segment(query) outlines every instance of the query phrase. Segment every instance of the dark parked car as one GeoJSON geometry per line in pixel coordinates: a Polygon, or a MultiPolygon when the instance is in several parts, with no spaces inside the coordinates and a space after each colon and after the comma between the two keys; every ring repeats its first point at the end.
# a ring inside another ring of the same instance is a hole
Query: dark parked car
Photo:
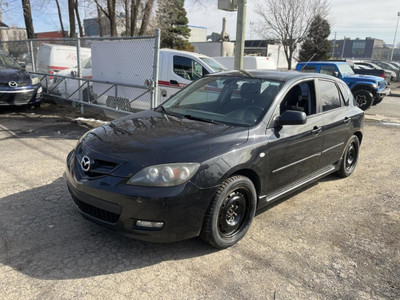
{"type": "Polygon", "coordinates": [[[4,53],[0,53],[0,105],[33,105],[38,106],[42,99],[42,89],[39,78],[31,75],[10,56],[4,53]]]}
{"type": "Polygon", "coordinates": [[[195,82],[172,97],[156,109],[140,112],[111,122],[85,134],[67,157],[67,184],[78,209],[84,217],[137,239],[160,242],[171,242],[199,236],[216,248],[226,248],[236,243],[245,235],[257,210],[298,189],[331,173],[336,173],[343,177],[349,176],[355,169],[363,134],[364,112],[356,106],[351,92],[344,82],[332,76],[294,72],[262,71],[232,71],[207,76],[195,82]]]}

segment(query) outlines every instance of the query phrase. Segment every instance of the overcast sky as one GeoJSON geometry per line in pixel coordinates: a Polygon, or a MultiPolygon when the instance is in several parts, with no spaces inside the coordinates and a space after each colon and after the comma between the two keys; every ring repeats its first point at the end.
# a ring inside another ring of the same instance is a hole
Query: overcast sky
{"type": "MultiPolygon", "coordinates": [[[[331,38],[335,37],[333,32],[337,32],[337,38],[349,37],[354,38],[358,38],[373,37],[382,39],[387,43],[392,44],[393,42],[397,19],[397,12],[400,12],[400,0],[330,0],[330,6],[331,38]]],[[[236,12],[227,12],[217,9],[217,1],[206,1],[210,4],[204,8],[197,5],[194,9],[192,3],[188,2],[186,6],[190,25],[194,25],[207,27],[209,34],[214,31],[221,32],[222,26],[222,18],[226,16],[227,22],[227,31],[233,40],[235,39],[236,27],[236,12]]],[[[247,0],[247,18],[246,39],[258,37],[254,29],[259,22],[259,18],[255,11],[255,4],[257,0],[247,0]],[[256,24],[250,27],[250,22],[256,24]]],[[[400,30],[396,39],[396,43],[400,41],[400,30]]],[[[258,0],[265,3],[267,1],[258,0]]]]}
{"type": "MultiPolygon", "coordinates": [[[[393,41],[397,18],[397,14],[400,10],[400,0],[331,0],[330,21],[332,26],[332,30],[331,39],[336,31],[338,39],[345,37],[358,38],[373,37],[382,39],[390,45],[393,41]]],[[[209,35],[213,32],[221,32],[222,26],[222,19],[225,15],[227,19],[227,31],[233,40],[235,39],[236,25],[236,12],[226,12],[217,9],[217,0],[200,0],[204,5],[196,5],[197,0],[187,0],[185,5],[187,12],[190,25],[207,27],[209,35]]],[[[35,32],[52,31],[60,29],[56,7],[50,5],[55,1],[40,1],[30,0],[33,4],[33,15],[35,32]],[[34,3],[47,3],[44,7],[39,7],[34,3]]],[[[25,27],[20,9],[20,1],[12,0],[6,1],[4,0],[2,5],[4,22],[9,25],[16,25],[20,27],[25,27]],[[12,3],[7,8],[3,5],[8,2],[12,3]]],[[[256,39],[258,37],[254,29],[259,23],[259,18],[255,11],[255,4],[257,1],[266,2],[262,0],[248,0],[247,11],[246,39],[256,39]],[[250,26],[251,21],[254,25],[250,26]]],[[[67,7],[62,7],[63,15],[65,26],[68,30],[68,22],[67,7]]],[[[82,8],[82,18],[89,17],[93,14],[93,8],[92,10],[82,8]]],[[[400,30],[397,36],[396,43],[400,42],[400,30]]],[[[64,1],[59,2],[65,6],[64,1]]]]}

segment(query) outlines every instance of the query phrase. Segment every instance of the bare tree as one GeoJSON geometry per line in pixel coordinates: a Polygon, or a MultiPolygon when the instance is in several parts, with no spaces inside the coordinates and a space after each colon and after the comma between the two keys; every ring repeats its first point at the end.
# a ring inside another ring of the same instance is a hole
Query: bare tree
{"type": "Polygon", "coordinates": [[[66,36],[65,32],[62,18],[61,9],[59,4],[59,0],[55,0],[58,12],[59,19],[62,33],[63,38],[67,37],[66,36]]]}
{"type": "Polygon", "coordinates": [[[143,13],[142,21],[139,33],[140,36],[146,34],[147,29],[149,24],[152,11],[154,3],[154,0],[147,0],[144,8],[143,13]]]}
{"type": "MultiPolygon", "coordinates": [[[[117,35],[116,24],[116,0],[107,0],[107,8],[105,8],[100,4],[98,0],[94,0],[97,6],[101,11],[108,19],[110,24],[110,34],[111,36],[115,36],[117,35]]],[[[99,26],[101,26],[101,23],[99,23],[99,26]]]]}
{"type": "Polygon", "coordinates": [[[141,0],[131,0],[131,19],[130,32],[130,36],[134,36],[135,34],[137,21],[140,8],[141,4],[141,0]]]}
{"type": "Polygon", "coordinates": [[[22,0],[22,5],[24,18],[26,29],[28,39],[34,39],[34,30],[32,18],[31,7],[30,0],[22,0]]]}
{"type": "Polygon", "coordinates": [[[75,0],[75,3],[74,8],[77,21],[79,30],[80,37],[83,37],[84,35],[83,28],[80,17],[79,11],[79,7],[78,0],[75,0]]]}
{"type": "Polygon", "coordinates": [[[75,6],[75,0],[68,0],[68,10],[69,14],[70,32],[70,37],[74,38],[75,36],[76,38],[75,18],[74,10],[75,6]]]}
{"type": "Polygon", "coordinates": [[[256,13],[261,17],[261,25],[258,31],[261,36],[266,39],[277,39],[282,43],[286,59],[288,63],[288,69],[290,70],[294,51],[296,50],[297,44],[303,41],[308,31],[310,25],[315,16],[319,15],[324,18],[327,17],[329,10],[329,5],[328,0],[310,0],[306,1],[302,0],[265,0],[256,4],[256,13]]]}

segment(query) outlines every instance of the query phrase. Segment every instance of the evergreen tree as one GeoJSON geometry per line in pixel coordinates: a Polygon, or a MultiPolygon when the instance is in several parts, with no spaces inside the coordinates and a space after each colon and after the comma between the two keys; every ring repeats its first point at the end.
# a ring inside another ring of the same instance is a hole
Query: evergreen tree
{"type": "Polygon", "coordinates": [[[184,7],[184,0],[159,0],[158,3],[157,17],[159,26],[161,30],[161,47],[165,47],[173,49],[184,50],[192,50],[193,48],[187,40],[190,35],[190,30],[187,25],[188,24],[188,20],[186,16],[186,11],[184,7]]]}
{"type": "Polygon", "coordinates": [[[316,16],[310,25],[310,27],[304,42],[301,47],[299,55],[299,61],[309,61],[310,59],[314,61],[325,60],[329,58],[329,55],[331,46],[328,40],[330,33],[330,26],[327,20],[320,16],[316,16]]]}

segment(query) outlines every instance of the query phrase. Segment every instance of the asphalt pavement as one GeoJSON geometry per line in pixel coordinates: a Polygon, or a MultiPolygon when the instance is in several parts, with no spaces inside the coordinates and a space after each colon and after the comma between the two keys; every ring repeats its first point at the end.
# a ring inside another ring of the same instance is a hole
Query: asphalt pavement
{"type": "Polygon", "coordinates": [[[155,244],[128,239],[82,218],[76,210],[66,187],[64,176],[66,154],[75,146],[78,139],[88,128],[61,116],[54,115],[45,110],[0,109],[0,299],[7,299],[400,299],[400,155],[400,90],[395,88],[392,95],[368,111],[359,162],[354,174],[345,180],[332,175],[275,204],[257,215],[248,233],[240,243],[226,250],[217,251],[197,238],[170,244],[155,244]]]}

